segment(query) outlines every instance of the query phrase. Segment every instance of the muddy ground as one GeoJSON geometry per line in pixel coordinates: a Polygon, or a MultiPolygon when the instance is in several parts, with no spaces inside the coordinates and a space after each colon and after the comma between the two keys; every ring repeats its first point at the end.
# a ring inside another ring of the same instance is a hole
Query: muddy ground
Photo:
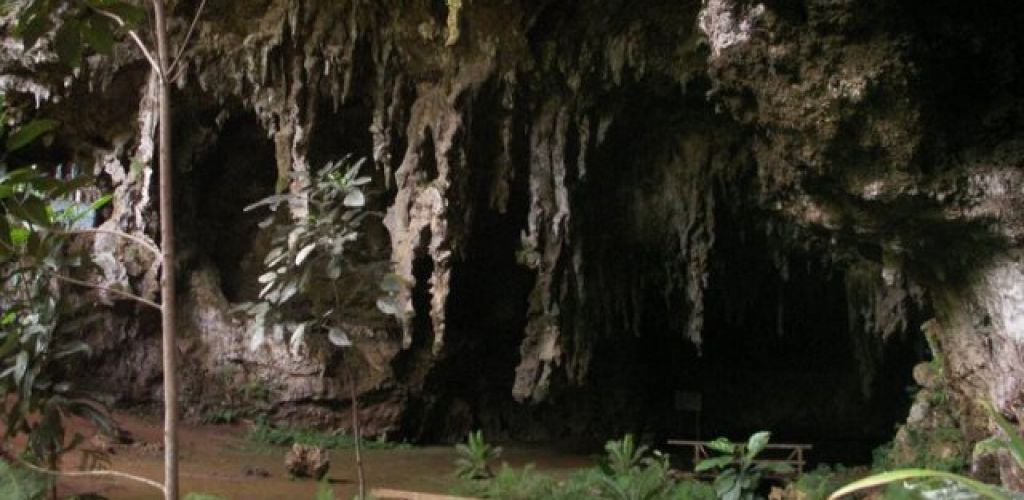
{"type": "MultiPolygon", "coordinates": [[[[291,480],[283,467],[284,448],[253,443],[245,438],[246,425],[184,426],[181,430],[181,490],[184,494],[202,493],[230,499],[313,499],[319,485],[313,480],[291,480]]],[[[364,457],[369,487],[398,489],[437,493],[448,493],[454,484],[453,472],[454,448],[432,446],[366,451],[364,457]]],[[[159,419],[119,414],[118,421],[136,439],[134,444],[117,446],[110,456],[110,469],[147,477],[158,481],[162,480],[162,427],[159,419]]],[[[61,498],[73,495],[95,494],[112,499],[158,499],[162,496],[151,487],[125,480],[108,478],[72,478],[59,480],[61,498]]],[[[539,469],[555,472],[571,470],[591,465],[590,459],[582,454],[547,450],[534,447],[507,446],[503,458],[511,465],[536,464],[539,469]]],[[[332,466],[328,475],[335,498],[352,498],[356,491],[356,474],[351,450],[331,451],[332,466]]],[[[75,451],[66,456],[64,464],[65,469],[77,468],[82,453],[75,451]]]]}

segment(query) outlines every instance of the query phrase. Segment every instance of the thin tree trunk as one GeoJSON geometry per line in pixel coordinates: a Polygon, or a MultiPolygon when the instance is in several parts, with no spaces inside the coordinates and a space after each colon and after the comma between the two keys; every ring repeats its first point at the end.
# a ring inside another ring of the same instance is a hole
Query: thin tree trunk
{"type": "Polygon", "coordinates": [[[351,367],[347,367],[350,395],[352,406],[352,424],[353,430],[355,459],[357,472],[358,492],[358,500],[366,500],[366,495],[365,488],[366,486],[361,451],[361,428],[360,423],[358,399],[355,381],[351,367]]]}
{"type": "Polygon", "coordinates": [[[174,248],[173,187],[171,83],[167,72],[170,66],[170,51],[167,32],[165,7],[163,0],[153,0],[155,28],[154,36],[157,44],[160,86],[159,105],[159,202],[162,258],[162,346],[164,376],[165,498],[169,500],[177,500],[179,496],[178,488],[177,415],[178,387],[176,357],[176,298],[174,248]]]}
{"type": "MultiPolygon", "coordinates": [[[[49,459],[49,465],[52,470],[59,470],[58,456],[56,452],[51,452],[49,459]]],[[[58,500],[58,489],[57,478],[52,478],[51,487],[51,500],[58,500]]]]}

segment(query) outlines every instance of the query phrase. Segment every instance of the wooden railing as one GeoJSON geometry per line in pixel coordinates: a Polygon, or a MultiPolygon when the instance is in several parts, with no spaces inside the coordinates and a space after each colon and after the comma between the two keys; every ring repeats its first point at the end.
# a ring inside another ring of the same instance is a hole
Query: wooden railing
{"type": "MultiPolygon", "coordinates": [[[[766,445],[764,454],[770,458],[759,458],[753,462],[760,464],[767,464],[776,463],[789,465],[793,470],[793,474],[773,474],[780,477],[802,474],[806,461],[803,453],[812,449],[812,445],[806,444],[787,444],[771,443],[766,445]],[[786,452],[784,454],[772,453],[774,451],[786,452]],[[771,458],[773,454],[777,458],[771,458]]],[[[693,466],[695,467],[702,461],[711,457],[707,445],[711,442],[705,441],[679,440],[668,440],[668,444],[674,446],[684,446],[691,447],[693,451],[693,466]]]]}

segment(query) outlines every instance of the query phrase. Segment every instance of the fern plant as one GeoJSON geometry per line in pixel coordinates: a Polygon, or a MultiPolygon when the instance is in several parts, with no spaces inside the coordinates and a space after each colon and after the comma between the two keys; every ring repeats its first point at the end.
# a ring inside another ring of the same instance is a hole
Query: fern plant
{"type": "Polygon", "coordinates": [[[490,465],[501,456],[502,448],[491,445],[485,441],[481,429],[469,433],[466,443],[456,445],[455,475],[460,479],[471,480],[491,479],[495,476],[490,465]]]}
{"type": "Polygon", "coordinates": [[[603,471],[610,475],[624,475],[640,465],[648,451],[648,447],[642,444],[638,447],[632,434],[627,434],[620,440],[607,442],[605,445],[606,456],[600,464],[603,471]]]}
{"type": "Polygon", "coordinates": [[[646,445],[637,447],[629,434],[623,440],[608,442],[605,447],[607,455],[600,471],[598,486],[596,490],[601,498],[620,500],[650,500],[674,497],[675,483],[670,478],[669,456],[655,450],[649,457],[646,445]]]}

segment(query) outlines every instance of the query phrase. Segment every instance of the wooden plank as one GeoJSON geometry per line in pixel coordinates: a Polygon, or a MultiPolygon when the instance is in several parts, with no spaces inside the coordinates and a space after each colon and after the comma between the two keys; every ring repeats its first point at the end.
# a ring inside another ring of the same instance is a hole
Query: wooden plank
{"type": "MultiPolygon", "coordinates": [[[[796,474],[801,474],[806,464],[804,457],[804,451],[813,449],[813,445],[807,444],[798,444],[774,443],[766,445],[765,449],[789,451],[786,458],[762,458],[754,460],[754,463],[771,464],[784,464],[793,466],[796,474]]],[[[667,444],[675,446],[689,446],[693,448],[693,462],[695,466],[704,458],[708,456],[706,447],[710,442],[706,441],[684,440],[668,440],[667,444]]],[[[778,477],[784,477],[792,474],[777,474],[778,477]]]]}
{"type": "MultiPolygon", "coordinates": [[[[813,445],[807,444],[800,444],[770,443],[766,445],[765,449],[796,449],[809,450],[813,449],[813,445]]],[[[668,440],[666,444],[673,445],[698,446],[705,446],[709,444],[709,441],[671,440],[668,440]]],[[[737,444],[745,444],[743,443],[734,443],[737,444]]]]}
{"type": "Polygon", "coordinates": [[[370,492],[373,497],[384,500],[480,500],[470,497],[461,497],[448,495],[427,493],[411,491],[389,489],[383,488],[375,488],[370,492]]]}

